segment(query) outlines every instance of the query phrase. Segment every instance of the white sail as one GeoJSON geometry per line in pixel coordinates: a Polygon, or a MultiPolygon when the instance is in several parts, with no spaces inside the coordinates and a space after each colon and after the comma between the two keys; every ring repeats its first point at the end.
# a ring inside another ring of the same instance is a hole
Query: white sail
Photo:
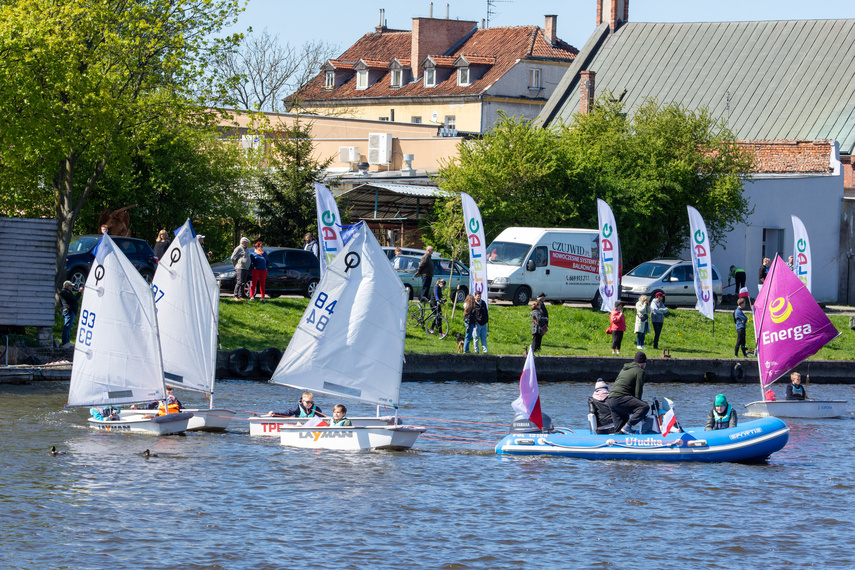
{"type": "Polygon", "coordinates": [[[167,385],[209,393],[213,392],[218,324],[219,287],[202,248],[188,219],[176,232],[175,238],[159,263],[152,283],[159,324],[164,375],[167,385]]]}
{"type": "Polygon", "coordinates": [[[149,401],[164,398],[164,383],[154,302],[150,286],[106,233],[94,250],[95,258],[87,278],[79,316],[68,402],[69,406],[116,405],[149,401]]]}
{"type": "Polygon", "coordinates": [[[270,382],[373,404],[396,406],[398,402],[403,360],[406,309],[408,301],[406,290],[373,234],[362,223],[355,231],[352,238],[327,268],[270,382]]]}

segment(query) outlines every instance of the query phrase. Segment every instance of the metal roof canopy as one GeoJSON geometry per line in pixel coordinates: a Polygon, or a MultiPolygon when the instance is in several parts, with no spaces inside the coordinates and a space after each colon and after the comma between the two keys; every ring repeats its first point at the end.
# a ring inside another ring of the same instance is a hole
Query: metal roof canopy
{"type": "Polygon", "coordinates": [[[375,182],[363,184],[345,192],[341,196],[346,198],[348,205],[356,216],[361,219],[373,221],[388,221],[401,222],[407,220],[417,220],[424,216],[432,206],[439,193],[439,189],[435,187],[410,185],[404,184],[375,182]]]}

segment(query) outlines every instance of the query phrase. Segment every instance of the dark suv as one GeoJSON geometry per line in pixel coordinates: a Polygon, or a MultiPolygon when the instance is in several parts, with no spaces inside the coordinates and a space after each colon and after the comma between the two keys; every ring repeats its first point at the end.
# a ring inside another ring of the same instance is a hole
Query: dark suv
{"type": "MultiPolygon", "coordinates": [[[[101,235],[82,235],[72,237],[66,260],[67,280],[71,281],[76,291],[79,286],[84,285],[94,257],[92,251],[100,239],[101,235]]],[[[143,240],[129,237],[109,236],[137,269],[147,282],[151,282],[157,266],[157,259],[151,247],[143,240]]]]}
{"type": "MultiPolygon", "coordinates": [[[[274,247],[268,247],[263,249],[268,255],[269,263],[266,284],[266,294],[301,294],[307,297],[311,297],[318,283],[320,274],[319,260],[312,252],[299,249],[274,247]]],[[[211,268],[220,284],[221,292],[233,294],[235,285],[235,270],[229,258],[214,264],[211,268]]],[[[246,293],[249,297],[249,283],[247,282],[246,293]]]]}

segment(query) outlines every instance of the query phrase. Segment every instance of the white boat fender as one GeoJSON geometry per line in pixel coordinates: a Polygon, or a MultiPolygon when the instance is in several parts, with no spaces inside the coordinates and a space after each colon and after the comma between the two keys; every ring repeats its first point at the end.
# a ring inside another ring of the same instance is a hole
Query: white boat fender
{"type": "Polygon", "coordinates": [[[687,441],[687,445],[689,446],[696,447],[703,447],[708,445],[707,440],[700,439],[698,440],[693,440],[687,441]]]}
{"type": "Polygon", "coordinates": [[[513,442],[513,443],[519,445],[534,445],[536,440],[532,439],[518,439],[513,442]]]}
{"type": "Polygon", "coordinates": [[[616,440],[612,439],[608,439],[606,442],[606,445],[611,446],[613,446],[617,444],[616,440]]]}
{"type": "Polygon", "coordinates": [[[248,349],[242,348],[230,352],[228,356],[228,365],[229,371],[240,377],[245,377],[251,374],[255,368],[256,354],[248,349]]]}

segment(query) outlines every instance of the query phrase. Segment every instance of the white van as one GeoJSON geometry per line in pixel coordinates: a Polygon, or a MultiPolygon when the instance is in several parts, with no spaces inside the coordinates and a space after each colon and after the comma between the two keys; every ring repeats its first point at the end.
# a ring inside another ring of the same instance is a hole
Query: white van
{"type": "Polygon", "coordinates": [[[549,301],[590,301],[594,307],[599,307],[599,236],[596,230],[577,229],[512,227],[502,231],[487,248],[487,277],[489,299],[512,300],[514,305],[524,305],[535,295],[545,292],[549,301]]]}

